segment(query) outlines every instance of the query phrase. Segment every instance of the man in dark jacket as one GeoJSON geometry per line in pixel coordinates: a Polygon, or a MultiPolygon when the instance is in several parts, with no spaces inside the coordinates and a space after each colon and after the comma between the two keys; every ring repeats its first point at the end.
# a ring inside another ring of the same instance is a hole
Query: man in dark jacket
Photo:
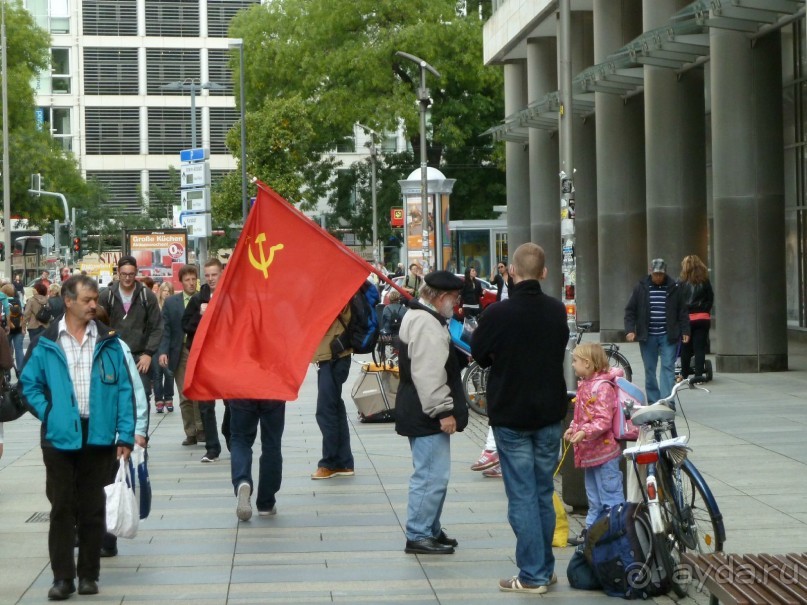
{"type": "Polygon", "coordinates": [[[450,435],[465,429],[468,419],[468,412],[462,389],[459,364],[452,350],[451,339],[446,325],[463,285],[462,279],[447,271],[435,271],[425,276],[425,284],[419,289],[420,301],[410,303],[410,310],[404,315],[400,328],[400,384],[396,400],[396,430],[400,435],[408,437],[413,458],[413,471],[409,485],[405,552],[413,554],[451,554],[459,543],[446,535],[441,526],[441,517],[450,475],[450,435]]]}
{"type": "Polygon", "coordinates": [[[198,403],[187,398],[184,393],[184,380],[189,351],[184,345],[185,335],[182,326],[182,318],[185,310],[193,296],[197,291],[198,271],[196,265],[184,265],[179,271],[178,276],[184,290],[167,298],[163,306],[163,332],[159,352],[158,362],[164,368],[168,368],[174,374],[183,426],[186,438],[182,443],[183,446],[190,446],[204,440],[198,437],[204,437],[201,417],[198,403]]]}
{"type": "Polygon", "coordinates": [[[152,291],[136,280],[138,272],[136,260],[131,256],[122,256],[118,262],[118,281],[101,291],[98,298],[98,305],[104,308],[108,314],[110,325],[129,347],[135,360],[147,397],[150,397],[151,390],[150,369],[153,357],[157,354],[162,336],[162,316],[156,297],[152,291]]]}
{"type": "Polygon", "coordinates": [[[483,367],[491,367],[487,386],[489,420],[494,432],[508,503],[508,518],[517,540],[516,557],[519,575],[499,581],[499,590],[543,594],[556,581],[552,540],[556,521],[553,504],[553,472],[556,466],[561,435],[561,423],[568,407],[563,367],[569,336],[565,307],[560,301],[544,294],[539,283],[546,275],[544,250],[539,246],[529,243],[517,247],[509,271],[513,284],[507,299],[489,306],[481,316],[472,340],[472,356],[483,367]]]}
{"type": "Polygon", "coordinates": [[[651,260],[651,273],[640,280],[635,287],[625,309],[624,321],[627,342],[639,341],[645,372],[645,389],[648,402],[652,403],[671,394],[675,380],[675,361],[679,338],[686,344],[690,337],[690,328],[687,307],[680,285],[666,274],[666,263],[662,258],[651,260]],[[656,375],[659,356],[662,360],[658,379],[656,375]]]}
{"type": "MultiPolygon", "coordinates": [[[[185,345],[190,352],[197,329],[214,293],[223,270],[222,263],[216,258],[211,258],[204,264],[204,276],[206,283],[202,286],[200,291],[191,298],[184,312],[182,319],[182,328],[187,336],[185,345]]],[[[206,454],[201,458],[201,463],[210,463],[218,461],[221,450],[215,411],[215,400],[211,401],[199,401],[198,403],[206,440],[206,454]]]]}

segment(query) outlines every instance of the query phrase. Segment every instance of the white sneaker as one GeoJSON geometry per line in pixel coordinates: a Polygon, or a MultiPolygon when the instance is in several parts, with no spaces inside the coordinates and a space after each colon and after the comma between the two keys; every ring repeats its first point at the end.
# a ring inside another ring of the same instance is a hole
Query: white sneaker
{"type": "Polygon", "coordinates": [[[251,489],[248,483],[242,483],[238,486],[237,495],[237,503],[236,514],[239,520],[244,521],[248,521],[252,515],[252,508],[250,500],[251,494],[251,489]]]}

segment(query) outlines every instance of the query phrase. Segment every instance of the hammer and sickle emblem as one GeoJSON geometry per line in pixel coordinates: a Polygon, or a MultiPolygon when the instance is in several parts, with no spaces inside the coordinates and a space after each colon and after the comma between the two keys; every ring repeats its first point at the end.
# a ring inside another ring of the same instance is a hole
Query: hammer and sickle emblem
{"type": "Polygon", "coordinates": [[[268,280],[268,269],[273,261],[275,251],[282,250],[285,245],[280,244],[270,247],[269,253],[269,257],[267,260],[262,244],[266,241],[266,237],[265,233],[260,233],[255,239],[255,243],[259,246],[260,261],[257,260],[253,254],[251,244],[248,248],[248,254],[250,262],[255,268],[263,272],[264,278],[268,280]]]}

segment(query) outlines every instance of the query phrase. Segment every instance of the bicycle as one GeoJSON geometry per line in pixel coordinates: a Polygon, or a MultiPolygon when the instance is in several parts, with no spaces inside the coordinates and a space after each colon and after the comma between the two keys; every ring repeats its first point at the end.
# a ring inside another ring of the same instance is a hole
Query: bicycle
{"type": "Polygon", "coordinates": [[[624,449],[623,455],[631,461],[650,519],[653,535],[652,546],[666,578],[670,580],[674,592],[680,597],[686,596],[692,578],[679,569],[682,553],[688,550],[700,553],[712,553],[722,551],[726,536],[722,517],[715,499],[704,478],[688,457],[688,436],[679,436],[675,422],[677,406],[680,402],[678,392],[685,387],[709,390],[698,385],[704,378],[692,376],[676,384],[668,397],[648,406],[624,410],[627,416],[640,431],[636,446],[624,449]],[[642,468],[647,476],[642,478],[642,468]]]}
{"type": "MultiPolygon", "coordinates": [[[[463,389],[467,403],[470,409],[481,415],[487,416],[487,382],[490,368],[482,368],[475,360],[468,365],[463,378],[463,389]]],[[[628,360],[619,350],[619,346],[615,343],[601,343],[611,367],[622,369],[627,380],[632,381],[632,369],[628,360]]],[[[576,336],[574,340],[574,347],[581,342],[583,334],[591,328],[592,322],[585,322],[577,325],[576,336]]]]}

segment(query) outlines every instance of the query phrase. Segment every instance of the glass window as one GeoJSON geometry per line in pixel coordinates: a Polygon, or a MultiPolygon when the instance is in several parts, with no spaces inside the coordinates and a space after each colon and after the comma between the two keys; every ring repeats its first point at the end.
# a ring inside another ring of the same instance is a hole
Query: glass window
{"type": "Polygon", "coordinates": [[[36,110],[37,127],[41,130],[48,129],[53,137],[65,151],[72,151],[73,134],[72,129],[71,108],[67,107],[38,107],[36,110]]]}
{"type": "Polygon", "coordinates": [[[457,266],[458,272],[463,273],[469,267],[475,267],[479,276],[483,277],[490,274],[490,229],[469,229],[467,230],[459,230],[452,232],[452,237],[454,256],[457,260],[457,266]]]}
{"type": "Polygon", "coordinates": [[[51,33],[69,33],[70,29],[70,13],[69,0],[26,0],[24,4],[33,17],[37,25],[51,33]]]}
{"type": "Polygon", "coordinates": [[[70,11],[69,0],[50,0],[50,27],[49,31],[52,33],[69,33],[70,11]]]}
{"type": "Polygon", "coordinates": [[[71,90],[70,65],[70,50],[67,48],[51,48],[51,66],[52,92],[55,94],[69,94],[71,90]]]}

